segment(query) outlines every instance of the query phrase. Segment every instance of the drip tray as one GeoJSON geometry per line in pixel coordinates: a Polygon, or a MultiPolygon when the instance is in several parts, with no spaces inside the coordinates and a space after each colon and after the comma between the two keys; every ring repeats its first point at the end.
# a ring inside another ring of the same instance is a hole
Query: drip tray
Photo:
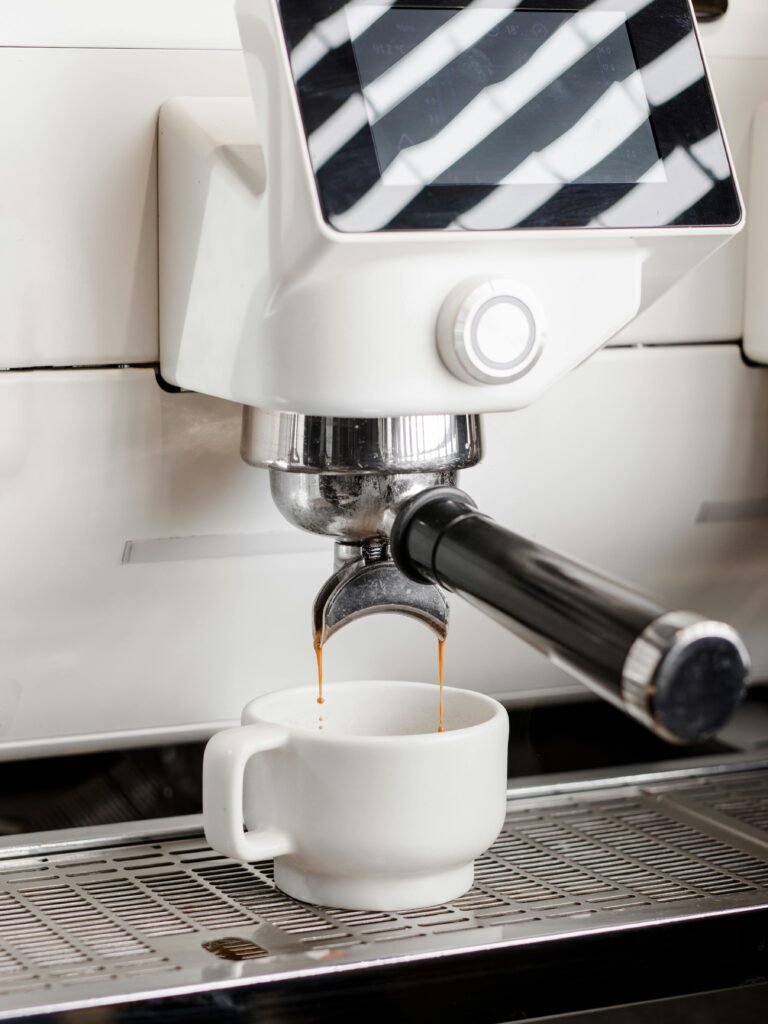
{"type": "Polygon", "coordinates": [[[489,950],[509,950],[581,935],[633,931],[652,925],[714,917],[768,907],[768,770],[756,769],[644,786],[625,785],[583,794],[510,799],[505,829],[491,850],[478,861],[474,888],[449,905],[405,913],[346,912],[312,907],[290,899],[274,887],[271,862],[242,865],[209,850],[196,818],[164,823],[148,836],[152,823],[130,826],[53,833],[42,839],[13,839],[0,848],[0,1019],[27,1013],[287,980],[489,950]]]}

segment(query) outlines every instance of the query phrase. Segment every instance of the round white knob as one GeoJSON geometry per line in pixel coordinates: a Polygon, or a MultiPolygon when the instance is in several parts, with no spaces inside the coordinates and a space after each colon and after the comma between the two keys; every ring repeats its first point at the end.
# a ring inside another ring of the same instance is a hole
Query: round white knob
{"type": "Polygon", "coordinates": [[[444,363],[459,378],[473,384],[506,384],[518,378],[530,370],[541,353],[543,331],[540,312],[534,313],[532,307],[537,303],[529,296],[521,297],[521,288],[512,282],[492,280],[463,286],[451,294],[444,304],[438,319],[438,347],[444,363]]]}

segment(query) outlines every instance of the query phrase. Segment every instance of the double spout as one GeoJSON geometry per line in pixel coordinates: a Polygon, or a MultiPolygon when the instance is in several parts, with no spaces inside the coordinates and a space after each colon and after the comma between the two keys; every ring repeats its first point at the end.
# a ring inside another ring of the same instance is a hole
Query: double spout
{"type": "Polygon", "coordinates": [[[443,590],[427,580],[413,580],[400,571],[390,556],[388,544],[377,537],[358,544],[351,544],[340,541],[336,543],[336,570],[319,591],[313,606],[313,630],[316,646],[321,646],[343,626],[366,615],[383,612],[398,613],[414,618],[430,628],[441,641],[446,639],[448,629],[449,607],[443,590]]]}
{"type": "Polygon", "coordinates": [[[313,606],[313,633],[315,646],[321,646],[342,627],[367,615],[383,612],[400,613],[420,621],[434,631],[439,639],[446,639],[449,609],[443,590],[430,581],[410,579],[395,565],[389,550],[388,537],[397,511],[408,499],[434,487],[453,484],[456,473],[442,471],[416,474],[325,474],[293,473],[271,470],[271,484],[273,499],[285,517],[298,527],[335,538],[334,572],[320,589],[313,606]]]}

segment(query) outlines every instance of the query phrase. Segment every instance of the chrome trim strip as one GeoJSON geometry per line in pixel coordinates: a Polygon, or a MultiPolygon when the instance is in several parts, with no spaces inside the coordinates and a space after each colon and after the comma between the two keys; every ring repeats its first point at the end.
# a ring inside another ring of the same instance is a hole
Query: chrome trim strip
{"type": "Polygon", "coordinates": [[[13,858],[74,851],[99,847],[200,835],[203,831],[203,817],[199,814],[138,821],[6,836],[0,838],[0,861],[13,858]]]}

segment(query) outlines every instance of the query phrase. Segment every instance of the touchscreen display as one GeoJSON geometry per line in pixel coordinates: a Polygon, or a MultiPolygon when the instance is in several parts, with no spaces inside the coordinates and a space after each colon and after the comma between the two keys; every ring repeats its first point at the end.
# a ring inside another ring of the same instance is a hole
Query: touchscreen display
{"type": "Polygon", "coordinates": [[[699,45],[690,0],[277,0],[307,147],[323,217],[335,231],[353,233],[412,231],[497,231],[557,228],[645,228],[736,224],[742,213],[699,45]]]}
{"type": "Polygon", "coordinates": [[[627,184],[667,181],[650,119],[649,105],[623,12],[615,10],[550,11],[483,6],[456,9],[393,7],[366,4],[346,6],[350,40],[383,186],[475,186],[568,184],[627,184]]]}

